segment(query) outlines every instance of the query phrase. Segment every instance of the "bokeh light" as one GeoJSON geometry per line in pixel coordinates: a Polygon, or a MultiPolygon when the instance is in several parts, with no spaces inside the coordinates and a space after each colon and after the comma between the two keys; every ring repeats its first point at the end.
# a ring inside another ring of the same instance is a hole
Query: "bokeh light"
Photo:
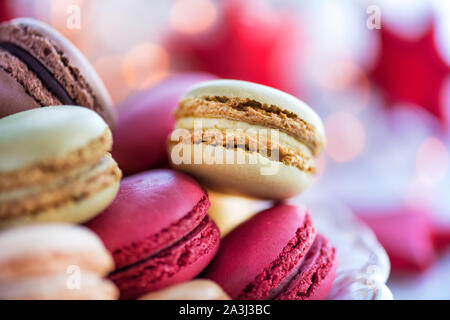
{"type": "Polygon", "coordinates": [[[336,162],[346,162],[351,160],[358,156],[363,151],[366,140],[366,136],[364,128],[360,120],[352,114],[345,112],[335,112],[327,118],[325,123],[326,133],[328,141],[327,150],[328,155],[336,162]]]}
{"type": "Polygon", "coordinates": [[[144,89],[150,85],[167,76],[169,69],[169,55],[163,47],[155,43],[143,43],[131,49],[126,56],[123,63],[122,70],[125,81],[130,88],[138,90],[144,89]]]}
{"type": "Polygon", "coordinates": [[[124,57],[120,55],[116,54],[117,55],[107,55],[102,57],[95,61],[94,67],[104,81],[105,85],[110,93],[114,103],[117,104],[125,98],[129,92],[129,86],[123,85],[125,81],[124,76],[120,68],[116,67],[124,64],[124,57]]]}
{"type": "Polygon", "coordinates": [[[420,182],[427,186],[432,186],[441,181],[447,174],[449,166],[449,153],[445,145],[438,139],[434,137],[429,137],[420,146],[417,153],[416,164],[417,175],[420,182]]]}
{"type": "Polygon", "coordinates": [[[212,26],[217,17],[217,10],[214,4],[208,0],[177,0],[170,11],[169,21],[172,28],[182,33],[193,34],[204,31],[212,26]]]}

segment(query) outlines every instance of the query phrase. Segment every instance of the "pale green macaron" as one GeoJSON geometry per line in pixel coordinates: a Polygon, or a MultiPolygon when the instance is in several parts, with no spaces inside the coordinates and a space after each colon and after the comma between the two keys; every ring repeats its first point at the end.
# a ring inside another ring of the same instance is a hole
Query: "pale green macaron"
{"type": "Polygon", "coordinates": [[[104,120],[95,112],[83,107],[67,106],[57,106],[53,107],[32,109],[0,119],[0,227],[46,222],[82,223],[92,218],[106,208],[117,194],[121,177],[121,171],[109,153],[112,146],[112,134],[104,120]]]}
{"type": "Polygon", "coordinates": [[[187,172],[198,179],[207,187],[216,191],[271,200],[281,200],[295,196],[305,190],[312,182],[317,169],[316,160],[325,146],[326,142],[325,131],[322,121],[313,109],[295,97],[279,90],[250,82],[235,80],[212,80],[196,84],[188,90],[179,102],[175,115],[176,121],[175,128],[170,137],[169,148],[169,158],[174,168],[187,172]]]}

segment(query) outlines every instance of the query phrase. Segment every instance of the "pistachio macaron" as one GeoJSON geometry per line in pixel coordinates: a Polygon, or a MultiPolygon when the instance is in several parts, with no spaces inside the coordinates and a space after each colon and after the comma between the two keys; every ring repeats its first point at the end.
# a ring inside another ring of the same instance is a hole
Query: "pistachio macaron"
{"type": "Polygon", "coordinates": [[[299,194],[309,186],[316,171],[315,158],[320,154],[326,143],[324,126],[319,116],[307,105],[293,96],[273,88],[249,82],[234,80],[211,80],[194,85],[182,98],[175,113],[176,122],[175,128],[169,139],[169,155],[172,165],[179,170],[185,171],[196,177],[211,189],[228,193],[236,193],[259,198],[276,200],[288,198],[299,194]]]}
{"type": "Polygon", "coordinates": [[[0,227],[43,222],[56,222],[79,223],[89,220],[107,207],[117,194],[122,173],[108,151],[112,148],[112,133],[103,119],[96,113],[86,108],[73,106],[56,106],[51,108],[37,108],[11,115],[0,120],[0,227]]]}
{"type": "Polygon", "coordinates": [[[14,113],[44,106],[65,105],[76,105],[86,107],[97,112],[103,117],[110,127],[114,128],[115,116],[110,96],[100,78],[92,66],[80,51],[67,39],[57,31],[48,25],[32,18],[17,18],[0,24],[0,118],[14,113]]]}

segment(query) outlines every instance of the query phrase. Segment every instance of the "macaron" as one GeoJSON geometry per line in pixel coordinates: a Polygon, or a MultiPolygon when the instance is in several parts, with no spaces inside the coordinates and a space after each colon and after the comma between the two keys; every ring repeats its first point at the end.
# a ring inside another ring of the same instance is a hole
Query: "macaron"
{"type": "Polygon", "coordinates": [[[175,112],[176,123],[169,142],[169,157],[174,168],[187,172],[200,180],[206,186],[220,192],[241,194],[253,197],[278,200],[288,198],[299,194],[311,184],[316,170],[315,159],[325,146],[325,136],[323,124],[318,115],[307,105],[291,95],[269,87],[249,82],[233,80],[212,80],[193,85],[181,99],[175,112]]]}
{"type": "Polygon", "coordinates": [[[112,143],[112,134],[104,120],[96,113],[86,108],[73,106],[57,106],[50,108],[37,108],[14,114],[0,119],[0,227],[47,222],[56,222],[79,223],[87,221],[107,207],[112,201],[117,193],[122,173],[109,153],[112,143]]]}
{"type": "Polygon", "coordinates": [[[169,165],[166,149],[167,138],[173,129],[175,121],[173,113],[178,101],[185,91],[193,84],[207,80],[214,79],[214,76],[204,73],[185,73],[166,78],[151,88],[134,94],[118,105],[118,124],[114,134],[114,144],[112,153],[125,175],[128,175],[163,166],[169,165]]]}
{"type": "Polygon", "coordinates": [[[207,213],[219,228],[221,237],[224,237],[235,228],[262,210],[272,207],[273,205],[272,201],[266,201],[220,193],[209,190],[208,192],[211,205],[207,213]]]}
{"type": "Polygon", "coordinates": [[[0,24],[0,118],[18,112],[40,107],[58,105],[76,105],[85,107],[97,112],[103,117],[110,127],[114,127],[115,117],[110,96],[99,76],[81,52],[69,41],[58,32],[49,26],[39,21],[29,18],[19,18],[0,24]]]}
{"type": "Polygon", "coordinates": [[[337,265],[336,260],[335,249],[324,236],[317,234],[308,211],[304,208],[285,204],[281,204],[261,212],[235,229],[222,240],[220,249],[215,259],[204,273],[204,277],[217,282],[233,299],[272,300],[300,300],[325,299],[330,291],[335,275],[337,265]]]}
{"type": "Polygon", "coordinates": [[[95,234],[86,228],[79,226],[64,224],[44,224],[40,225],[17,227],[0,232],[0,299],[117,299],[118,291],[112,282],[102,278],[114,268],[113,259],[100,240],[95,234]]]}
{"type": "Polygon", "coordinates": [[[109,277],[119,287],[121,299],[135,299],[146,293],[164,288],[168,286],[193,279],[210,263],[218,249],[220,238],[219,229],[206,214],[210,204],[207,193],[194,179],[181,173],[166,169],[161,169],[141,173],[127,177],[122,181],[118,195],[111,205],[102,214],[85,224],[101,238],[107,248],[112,254],[117,268],[109,277]]]}
{"type": "Polygon", "coordinates": [[[149,293],[139,298],[139,300],[230,300],[230,298],[218,284],[210,280],[204,279],[195,279],[190,281],[179,284],[154,292],[149,293]]]}

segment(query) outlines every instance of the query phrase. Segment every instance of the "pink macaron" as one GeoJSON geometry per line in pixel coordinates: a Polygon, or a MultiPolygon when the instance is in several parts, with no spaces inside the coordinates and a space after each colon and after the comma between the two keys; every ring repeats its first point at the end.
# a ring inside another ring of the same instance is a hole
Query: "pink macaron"
{"type": "Polygon", "coordinates": [[[284,204],[280,204],[258,214],[235,229],[222,240],[219,252],[214,260],[202,276],[218,282],[233,299],[270,300],[274,299],[301,300],[326,299],[330,290],[335,277],[337,263],[334,249],[326,238],[316,233],[311,217],[306,209],[284,204]]]}
{"type": "Polygon", "coordinates": [[[184,73],[186,74],[172,76],[163,80],[155,86],[131,96],[118,106],[118,124],[114,136],[114,143],[112,153],[125,175],[128,175],[146,170],[168,165],[166,146],[167,138],[172,130],[175,122],[173,115],[174,110],[177,106],[179,98],[184,94],[186,90],[194,84],[202,81],[214,79],[214,76],[204,73],[184,73]]]}
{"type": "Polygon", "coordinates": [[[209,264],[218,250],[220,235],[218,228],[206,214],[210,204],[207,193],[190,177],[172,170],[160,169],[129,176],[122,181],[118,195],[109,208],[86,225],[102,239],[107,249],[112,253],[117,268],[109,277],[119,287],[121,299],[134,299],[146,293],[194,278],[209,264]]]}

